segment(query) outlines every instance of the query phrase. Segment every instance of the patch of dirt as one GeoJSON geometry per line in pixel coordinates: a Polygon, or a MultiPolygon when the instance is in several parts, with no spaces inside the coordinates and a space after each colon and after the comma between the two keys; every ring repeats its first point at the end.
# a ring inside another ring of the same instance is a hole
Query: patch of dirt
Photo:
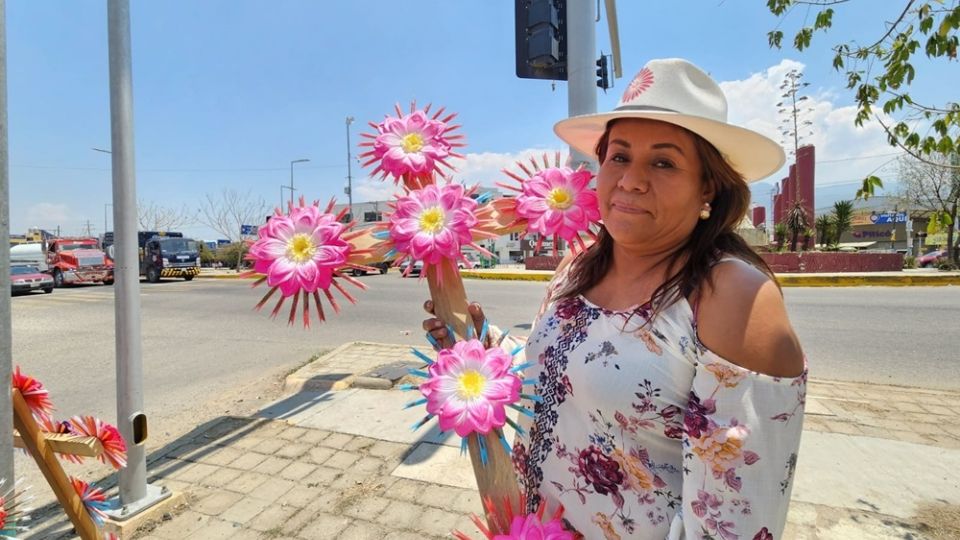
{"type": "Polygon", "coordinates": [[[914,517],[915,521],[922,526],[926,538],[933,540],[955,540],[960,538],[960,505],[941,503],[923,503],[914,517]]]}

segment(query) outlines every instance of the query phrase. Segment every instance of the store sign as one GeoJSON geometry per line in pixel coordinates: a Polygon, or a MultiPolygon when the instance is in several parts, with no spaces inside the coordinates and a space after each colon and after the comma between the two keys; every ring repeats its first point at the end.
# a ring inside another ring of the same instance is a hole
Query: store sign
{"type": "Polygon", "coordinates": [[[907,212],[898,212],[896,213],[891,212],[887,213],[872,213],[869,220],[874,224],[882,224],[907,223],[907,212]]]}

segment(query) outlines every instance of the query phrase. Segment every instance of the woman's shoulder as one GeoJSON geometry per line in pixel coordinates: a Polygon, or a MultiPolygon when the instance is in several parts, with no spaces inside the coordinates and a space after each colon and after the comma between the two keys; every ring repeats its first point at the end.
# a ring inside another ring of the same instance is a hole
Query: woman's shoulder
{"type": "Polygon", "coordinates": [[[738,258],[726,257],[711,269],[711,283],[702,286],[697,303],[698,337],[706,347],[727,360],[747,369],[775,376],[796,376],[803,371],[803,353],[788,317],[780,288],[771,277],[748,262],[738,258]]]}

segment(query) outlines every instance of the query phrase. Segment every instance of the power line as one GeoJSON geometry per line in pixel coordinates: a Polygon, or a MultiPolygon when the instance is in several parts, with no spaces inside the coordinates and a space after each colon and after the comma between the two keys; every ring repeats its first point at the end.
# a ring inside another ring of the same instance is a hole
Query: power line
{"type": "MultiPolygon", "coordinates": [[[[276,168],[213,168],[207,169],[203,168],[187,169],[189,168],[177,169],[154,169],[146,168],[138,169],[139,172],[183,173],[189,172],[193,173],[216,172],[266,172],[287,171],[287,167],[280,167],[276,168]]],[[[95,167],[44,166],[42,165],[15,165],[11,164],[10,168],[54,170],[96,171],[111,171],[111,168],[95,167]]],[[[300,169],[322,169],[343,168],[342,164],[337,165],[319,165],[307,167],[303,167],[300,169]]]]}

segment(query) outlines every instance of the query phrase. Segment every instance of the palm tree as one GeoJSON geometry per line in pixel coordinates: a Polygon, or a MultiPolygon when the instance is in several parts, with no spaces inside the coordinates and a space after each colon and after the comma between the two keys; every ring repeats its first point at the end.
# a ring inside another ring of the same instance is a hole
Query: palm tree
{"type": "Polygon", "coordinates": [[[875,195],[875,189],[878,188],[883,189],[883,185],[882,180],[878,177],[872,175],[865,177],[861,188],[857,190],[855,197],[857,199],[861,199],[866,200],[870,197],[875,195]]]}
{"type": "Polygon", "coordinates": [[[786,225],[791,235],[791,251],[796,251],[799,236],[809,227],[809,220],[802,200],[797,200],[789,211],[786,220],[786,225]]]}
{"type": "Polygon", "coordinates": [[[847,200],[841,200],[834,203],[834,207],[832,219],[834,238],[832,243],[835,245],[839,243],[842,236],[851,226],[853,205],[853,201],[847,200]]]}
{"type": "Polygon", "coordinates": [[[774,241],[777,245],[778,249],[783,249],[785,244],[785,240],[787,235],[787,227],[783,222],[775,224],[774,229],[774,241]]]}
{"type": "Polygon", "coordinates": [[[823,214],[816,219],[815,224],[818,240],[818,244],[825,247],[830,242],[833,235],[832,228],[833,230],[833,222],[830,215],[826,214],[823,214]]]}

